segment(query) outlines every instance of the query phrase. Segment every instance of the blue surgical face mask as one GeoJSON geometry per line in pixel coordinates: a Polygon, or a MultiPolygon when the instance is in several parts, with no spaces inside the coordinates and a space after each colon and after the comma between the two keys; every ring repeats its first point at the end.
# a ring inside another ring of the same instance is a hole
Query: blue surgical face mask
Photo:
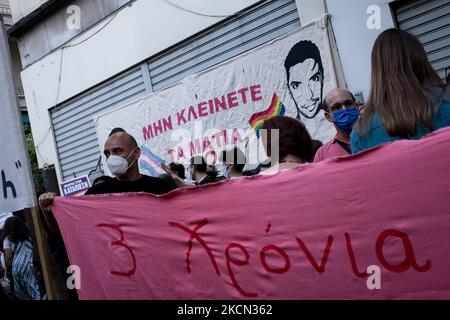
{"type": "Polygon", "coordinates": [[[356,107],[355,108],[347,109],[340,111],[332,113],[333,118],[333,122],[337,128],[343,131],[347,132],[351,131],[354,124],[358,118],[359,114],[359,113],[356,107]]]}

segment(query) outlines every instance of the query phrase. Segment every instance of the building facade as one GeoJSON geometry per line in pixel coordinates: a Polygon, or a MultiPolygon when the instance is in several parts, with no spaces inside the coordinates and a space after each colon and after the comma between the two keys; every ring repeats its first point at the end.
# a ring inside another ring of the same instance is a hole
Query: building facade
{"type": "Polygon", "coordinates": [[[368,95],[370,76],[370,53],[374,40],[385,28],[398,27],[417,35],[424,45],[431,62],[441,77],[445,79],[450,60],[450,3],[446,0],[414,0],[410,1],[368,0],[232,0],[226,1],[126,0],[112,1],[106,0],[48,1],[11,0],[13,25],[9,30],[10,36],[17,40],[23,69],[21,74],[35,142],[39,166],[45,169],[54,166],[59,182],[89,173],[93,177],[102,173],[99,166],[100,150],[94,128],[93,115],[113,109],[151,93],[156,92],[189,76],[219,64],[281,36],[326,14],[330,14],[336,72],[340,86],[345,86],[365,101],[368,95]]]}
{"type": "MultiPolygon", "coordinates": [[[[21,60],[17,42],[13,39],[10,39],[9,44],[15,79],[17,91],[17,95],[20,109],[22,116],[23,123],[29,123],[29,119],[27,111],[24,93],[20,75],[22,68],[21,60]]],[[[13,23],[11,9],[9,4],[9,0],[0,0],[0,18],[4,22],[5,28],[9,28],[13,23]]]]}

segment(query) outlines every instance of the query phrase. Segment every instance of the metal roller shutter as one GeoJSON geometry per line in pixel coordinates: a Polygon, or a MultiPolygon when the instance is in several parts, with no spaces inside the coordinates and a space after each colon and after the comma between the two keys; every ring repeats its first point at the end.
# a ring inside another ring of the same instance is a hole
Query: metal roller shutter
{"type": "Polygon", "coordinates": [[[399,28],[417,36],[423,45],[430,61],[434,68],[443,80],[446,76],[446,70],[450,65],[450,0],[419,0],[400,3],[395,10],[395,14],[397,22],[399,28]]]}
{"type": "Polygon", "coordinates": [[[57,148],[63,179],[87,174],[96,167],[100,154],[92,117],[96,113],[119,106],[143,96],[148,92],[157,91],[186,77],[199,72],[263,44],[299,27],[300,23],[295,0],[273,0],[263,2],[257,6],[237,16],[227,19],[208,30],[176,46],[172,49],[156,57],[152,58],[141,67],[120,75],[104,84],[97,87],[84,94],[61,105],[51,111],[57,148]]]}

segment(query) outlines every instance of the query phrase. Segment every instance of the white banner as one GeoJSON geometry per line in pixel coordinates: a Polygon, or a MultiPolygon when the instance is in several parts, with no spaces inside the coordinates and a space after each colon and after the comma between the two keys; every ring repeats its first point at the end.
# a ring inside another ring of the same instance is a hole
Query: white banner
{"type": "Polygon", "coordinates": [[[25,149],[25,142],[17,99],[9,52],[8,41],[3,24],[0,19],[0,105],[1,109],[0,124],[0,138],[2,150],[0,158],[0,213],[7,212],[11,212],[34,206],[36,204],[27,151],[25,149]]]}
{"type": "MultiPolygon", "coordinates": [[[[106,113],[93,117],[101,150],[112,128],[121,127],[134,136],[142,148],[140,163],[141,171],[150,174],[154,174],[160,161],[186,163],[193,155],[202,154],[207,157],[234,145],[245,147],[263,121],[271,116],[284,115],[297,118],[304,122],[313,138],[326,142],[334,136],[335,130],[332,124],[325,119],[321,101],[325,93],[336,87],[336,79],[328,39],[326,24],[326,17],[322,19],[198,74],[189,77],[167,88],[135,102],[106,113]]],[[[254,146],[250,148],[251,152],[257,150],[254,146]]]]}

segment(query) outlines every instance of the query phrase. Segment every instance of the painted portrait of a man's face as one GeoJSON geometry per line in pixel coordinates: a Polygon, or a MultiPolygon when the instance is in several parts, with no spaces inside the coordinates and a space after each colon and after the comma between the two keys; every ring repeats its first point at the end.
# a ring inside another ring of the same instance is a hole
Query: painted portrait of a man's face
{"type": "Polygon", "coordinates": [[[315,44],[310,41],[299,41],[290,51],[286,59],[284,64],[286,71],[288,89],[297,109],[297,116],[300,120],[300,115],[309,119],[314,118],[321,109],[321,104],[323,92],[323,76],[324,72],[319,50],[315,44]]]}

